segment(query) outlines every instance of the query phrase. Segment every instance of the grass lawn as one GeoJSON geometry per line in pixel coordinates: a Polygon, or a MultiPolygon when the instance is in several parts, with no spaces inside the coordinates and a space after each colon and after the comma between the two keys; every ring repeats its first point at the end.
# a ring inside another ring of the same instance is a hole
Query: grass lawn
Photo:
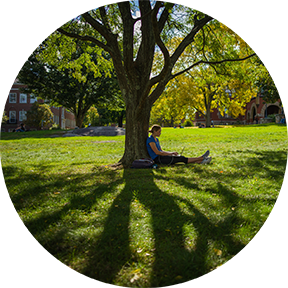
{"type": "Polygon", "coordinates": [[[54,137],[55,131],[49,131],[18,133],[2,133],[1,138],[2,167],[8,191],[16,209],[27,228],[46,249],[59,260],[80,273],[104,282],[124,286],[138,286],[145,287],[166,286],[184,282],[201,276],[222,265],[234,256],[249,243],[265,222],[274,205],[281,188],[287,161],[287,126],[267,125],[254,126],[201,129],[188,128],[182,129],[164,128],[160,139],[163,150],[181,151],[185,145],[185,155],[190,157],[199,156],[209,148],[213,159],[210,165],[185,165],[163,166],[158,169],[136,169],[114,170],[107,165],[118,162],[124,150],[124,136],[110,137],[54,137]]]}

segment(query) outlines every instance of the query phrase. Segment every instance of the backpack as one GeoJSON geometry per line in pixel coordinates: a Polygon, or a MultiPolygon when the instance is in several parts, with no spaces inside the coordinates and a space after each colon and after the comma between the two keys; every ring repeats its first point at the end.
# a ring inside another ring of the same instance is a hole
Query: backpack
{"type": "Polygon", "coordinates": [[[140,159],[134,160],[131,166],[131,168],[139,168],[137,169],[146,168],[157,168],[157,166],[152,159],[148,158],[144,158],[140,159]]]}

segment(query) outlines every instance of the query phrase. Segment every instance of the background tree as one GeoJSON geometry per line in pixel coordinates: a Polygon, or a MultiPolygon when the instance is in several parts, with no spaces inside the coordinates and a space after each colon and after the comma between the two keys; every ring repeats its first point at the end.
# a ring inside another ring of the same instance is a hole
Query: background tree
{"type": "Polygon", "coordinates": [[[177,80],[178,92],[179,96],[188,107],[192,108],[205,118],[206,127],[210,127],[211,119],[211,113],[217,107],[223,117],[224,113],[229,114],[231,117],[236,118],[240,115],[244,115],[246,105],[251,99],[251,98],[256,96],[257,91],[253,87],[253,79],[249,73],[249,67],[251,68],[250,62],[245,62],[233,67],[234,69],[229,68],[225,74],[219,74],[209,65],[199,67],[193,71],[193,74],[189,73],[179,76],[177,80]]]}
{"type": "Polygon", "coordinates": [[[90,124],[92,126],[99,126],[99,115],[97,109],[97,108],[92,106],[87,112],[84,118],[83,123],[84,126],[88,126],[90,124]]]}
{"type": "Polygon", "coordinates": [[[264,77],[257,83],[259,88],[259,92],[263,99],[266,103],[274,103],[280,99],[280,96],[277,89],[275,84],[269,73],[265,76],[267,77],[264,77]]]}
{"type": "Polygon", "coordinates": [[[169,3],[139,0],[138,2],[122,2],[117,4],[109,5],[85,13],[59,28],[57,31],[72,38],[93,43],[109,53],[112,59],[121,91],[126,107],[126,125],[125,152],[120,162],[125,166],[129,166],[134,159],[147,156],[145,143],[149,126],[151,107],[161,95],[169,81],[180,75],[201,64],[218,64],[230,61],[241,61],[255,54],[248,50],[249,54],[241,58],[237,48],[225,42],[225,39],[216,39],[227,47],[225,54],[209,56],[209,51],[206,51],[206,44],[213,43],[213,30],[221,28],[213,18],[198,11],[182,6],[169,3]],[[163,65],[160,72],[156,75],[151,75],[155,51],[162,51],[163,65]],[[177,62],[187,48],[191,52],[190,61],[186,63],[185,68],[173,70],[177,62]],[[165,44],[167,40],[176,36],[184,38],[174,51],[170,53],[165,44]],[[196,36],[203,41],[198,45],[194,45],[196,36]],[[209,23],[215,24],[210,28],[209,23]],[[140,17],[136,16],[138,12],[140,17]]]}
{"type": "Polygon", "coordinates": [[[1,122],[1,124],[3,124],[8,123],[6,122],[10,119],[9,118],[6,114],[6,111],[4,111],[3,114],[1,122]]]}
{"type": "Polygon", "coordinates": [[[181,93],[180,92],[182,88],[179,84],[178,79],[171,81],[170,82],[160,97],[155,103],[152,108],[151,112],[150,121],[151,125],[155,123],[160,123],[171,127],[178,126],[184,118],[188,117],[190,120],[194,117],[195,109],[191,108],[190,104],[190,99],[189,94],[181,93]]]}
{"type": "MultiPolygon", "coordinates": [[[[225,112],[236,119],[240,114],[244,115],[244,108],[251,98],[256,95],[256,91],[252,91],[253,81],[256,81],[254,76],[255,70],[257,71],[258,60],[256,56],[256,61],[252,58],[243,62],[225,61],[216,65],[210,63],[201,65],[177,77],[174,87],[177,96],[183,105],[181,106],[174,105],[177,101],[172,97],[167,97],[161,96],[155,103],[152,110],[153,119],[158,112],[158,118],[164,118],[170,110],[168,107],[171,107],[172,111],[181,115],[180,111],[196,111],[206,119],[206,127],[210,127],[211,119],[211,112],[217,107],[223,116],[225,112]],[[160,109],[162,105],[164,109],[160,109]]],[[[224,55],[229,51],[229,47],[238,47],[237,51],[230,51],[231,56],[238,53],[243,56],[248,50],[247,44],[237,35],[227,27],[218,22],[214,22],[209,25],[209,29],[213,31],[214,38],[204,37],[196,38],[194,42],[195,45],[181,55],[181,60],[176,63],[178,69],[185,69],[194,50],[203,53],[203,57],[207,58],[206,54],[212,59],[219,59],[220,55],[224,55]]],[[[182,40],[182,38],[177,37],[168,43],[167,48],[171,51],[177,47],[182,40]]],[[[153,73],[156,73],[163,65],[160,53],[156,53],[155,57],[159,67],[155,67],[153,73]]]]}
{"type": "MultiPolygon", "coordinates": [[[[63,106],[73,113],[76,120],[76,126],[81,127],[86,113],[93,104],[99,107],[114,107],[120,100],[116,99],[122,96],[121,95],[116,77],[110,67],[106,72],[100,71],[92,71],[90,66],[96,65],[98,61],[103,62],[105,56],[94,53],[89,54],[89,58],[82,57],[86,54],[85,50],[91,51],[89,45],[80,43],[74,43],[77,47],[74,52],[69,54],[63,53],[58,55],[58,60],[51,56],[57,49],[56,45],[53,46],[53,51],[51,51],[50,39],[47,39],[39,48],[34,51],[19,73],[18,78],[21,82],[27,85],[23,90],[27,93],[32,93],[43,99],[48,99],[53,104],[63,106]],[[47,53],[52,58],[47,62],[47,53]]],[[[55,35],[51,35],[52,40],[55,35]]],[[[67,43],[63,39],[63,43],[67,43]]]]}
{"type": "Polygon", "coordinates": [[[48,104],[41,104],[37,102],[36,101],[28,112],[27,110],[26,119],[24,122],[27,126],[33,127],[39,130],[44,127],[46,127],[50,124],[53,124],[53,114],[51,110],[50,109],[48,104]]]}

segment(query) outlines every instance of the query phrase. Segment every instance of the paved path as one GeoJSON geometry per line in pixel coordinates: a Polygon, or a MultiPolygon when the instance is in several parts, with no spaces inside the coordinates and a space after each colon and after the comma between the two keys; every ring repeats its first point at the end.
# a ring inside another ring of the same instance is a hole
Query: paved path
{"type": "Polygon", "coordinates": [[[63,135],[64,137],[83,136],[112,136],[125,135],[125,129],[120,127],[102,126],[92,127],[91,125],[91,127],[76,129],[73,130],[63,135]]]}

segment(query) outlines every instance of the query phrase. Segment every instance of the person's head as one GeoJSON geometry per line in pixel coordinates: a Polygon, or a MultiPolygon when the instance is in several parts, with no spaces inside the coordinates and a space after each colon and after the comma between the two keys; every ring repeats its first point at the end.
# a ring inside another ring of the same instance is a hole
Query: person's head
{"type": "Polygon", "coordinates": [[[154,124],[149,131],[151,133],[152,133],[153,136],[160,136],[161,132],[161,126],[156,124],[154,124]]]}

